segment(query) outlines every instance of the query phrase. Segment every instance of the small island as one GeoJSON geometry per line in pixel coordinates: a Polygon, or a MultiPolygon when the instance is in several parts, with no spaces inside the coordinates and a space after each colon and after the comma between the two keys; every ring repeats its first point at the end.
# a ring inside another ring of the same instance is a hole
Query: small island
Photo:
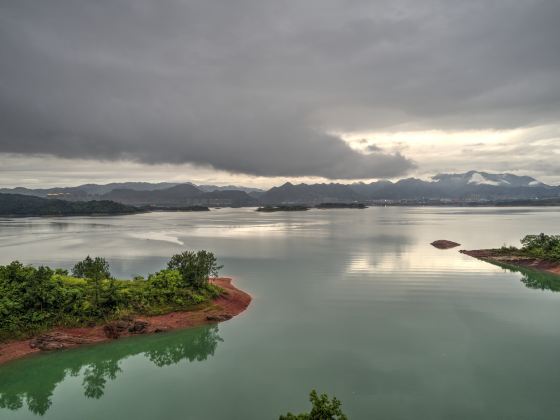
{"type": "Polygon", "coordinates": [[[327,203],[323,203],[316,205],[317,210],[318,209],[366,209],[367,207],[365,204],[361,203],[341,203],[325,202],[327,203]]]}
{"type": "Polygon", "coordinates": [[[268,206],[260,207],[255,211],[262,212],[275,212],[296,211],[306,211],[310,209],[310,207],[301,205],[280,205],[278,206],[268,206]]]}
{"type": "Polygon", "coordinates": [[[70,274],[67,270],[42,267],[26,266],[16,261],[0,268],[0,363],[43,351],[66,349],[139,334],[156,333],[228,320],[242,312],[248,307],[251,297],[246,293],[234,287],[229,278],[219,278],[217,260],[210,251],[187,251],[172,257],[166,268],[145,278],[138,276],[130,280],[115,279],[110,275],[108,261],[99,257],[87,257],[75,265],[70,274]]]}
{"type": "Polygon", "coordinates": [[[560,275],[560,235],[547,235],[543,233],[537,235],[528,235],[521,240],[522,247],[518,248],[512,246],[508,247],[504,246],[500,248],[475,250],[461,250],[460,252],[466,255],[494,264],[501,266],[508,266],[525,268],[529,268],[540,271],[560,275]]]}
{"type": "Polygon", "coordinates": [[[210,211],[210,207],[198,205],[188,206],[159,206],[151,205],[149,206],[141,207],[141,209],[150,212],[160,211],[167,212],[205,212],[210,211]]]}
{"type": "Polygon", "coordinates": [[[0,193],[0,217],[24,217],[47,216],[95,216],[118,215],[126,215],[139,213],[147,211],[136,207],[107,200],[77,201],[67,201],[59,199],[45,198],[19,194],[8,194],[0,193]]]}

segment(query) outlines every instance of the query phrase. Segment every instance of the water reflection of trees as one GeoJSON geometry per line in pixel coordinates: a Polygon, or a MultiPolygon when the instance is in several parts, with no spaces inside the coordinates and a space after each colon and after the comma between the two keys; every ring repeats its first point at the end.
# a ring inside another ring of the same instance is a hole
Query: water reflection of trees
{"type": "Polygon", "coordinates": [[[507,264],[492,262],[493,264],[501,267],[511,272],[519,273],[522,275],[521,282],[527,287],[533,289],[548,290],[557,292],[560,291],[560,276],[558,275],[526,268],[519,267],[507,264]]]}
{"type": "Polygon", "coordinates": [[[51,354],[13,363],[0,368],[0,409],[19,410],[26,404],[30,411],[39,415],[46,414],[52,403],[51,399],[56,386],[68,376],[83,375],[83,389],[85,397],[99,399],[104,395],[105,387],[108,382],[114,380],[122,370],[120,364],[122,360],[135,355],[142,354],[156,366],[161,367],[176,364],[184,360],[189,362],[206,360],[209,356],[213,356],[219,342],[223,341],[219,335],[217,324],[180,332],[118,341],[108,345],[102,345],[56,354],[51,354]]]}

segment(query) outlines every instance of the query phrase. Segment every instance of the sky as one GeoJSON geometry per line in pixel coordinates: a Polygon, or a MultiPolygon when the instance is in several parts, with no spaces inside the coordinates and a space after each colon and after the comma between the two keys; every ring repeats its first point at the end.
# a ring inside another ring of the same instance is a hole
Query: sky
{"type": "Polygon", "coordinates": [[[189,181],[200,184],[238,184],[267,187],[285,182],[349,182],[410,177],[428,178],[439,172],[464,172],[472,169],[530,175],[550,184],[560,184],[560,2],[556,0],[293,0],[203,0],[0,0],[0,186],[43,187],[119,181],[189,181]]]}

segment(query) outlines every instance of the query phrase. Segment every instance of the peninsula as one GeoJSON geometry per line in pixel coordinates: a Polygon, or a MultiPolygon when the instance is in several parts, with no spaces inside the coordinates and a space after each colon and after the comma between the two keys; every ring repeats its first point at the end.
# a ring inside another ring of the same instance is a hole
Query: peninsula
{"type": "Polygon", "coordinates": [[[0,306],[0,364],[43,351],[60,350],[108,341],[133,335],[157,333],[229,320],[245,310],[251,302],[251,296],[233,286],[231,279],[217,276],[219,267],[212,253],[205,251],[192,252],[188,251],[172,257],[167,268],[151,275],[146,279],[139,277],[129,280],[112,279],[107,262],[102,258],[87,258],[75,265],[70,276],[66,270],[26,266],[16,261],[6,266],[0,266],[0,292],[3,296],[0,306]]]}
{"type": "Polygon", "coordinates": [[[255,210],[258,212],[283,212],[302,211],[306,211],[310,209],[310,207],[302,205],[281,205],[279,206],[269,206],[259,207],[255,210]]]}
{"type": "Polygon", "coordinates": [[[553,274],[560,275],[560,235],[547,235],[543,233],[537,235],[528,235],[521,240],[522,247],[504,247],[492,249],[470,250],[461,250],[460,252],[466,255],[491,263],[502,266],[509,266],[525,268],[530,268],[536,270],[553,274]]]}

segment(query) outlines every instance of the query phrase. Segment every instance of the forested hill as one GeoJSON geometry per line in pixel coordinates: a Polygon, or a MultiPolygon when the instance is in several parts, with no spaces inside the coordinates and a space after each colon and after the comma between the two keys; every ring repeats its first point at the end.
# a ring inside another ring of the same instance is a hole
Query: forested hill
{"type": "Polygon", "coordinates": [[[99,201],[76,201],[72,202],[56,199],[47,199],[38,197],[16,194],[0,194],[0,216],[8,217],[19,216],[50,216],[95,215],[109,215],[128,214],[140,212],[141,210],[135,207],[107,200],[99,201]]]}

